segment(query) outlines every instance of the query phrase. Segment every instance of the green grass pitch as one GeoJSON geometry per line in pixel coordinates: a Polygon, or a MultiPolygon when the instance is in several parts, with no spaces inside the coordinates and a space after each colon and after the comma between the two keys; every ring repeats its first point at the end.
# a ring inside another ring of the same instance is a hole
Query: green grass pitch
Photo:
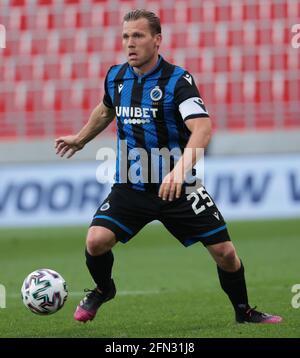
{"type": "Polygon", "coordinates": [[[118,291],[116,298],[102,306],[95,320],[86,324],[77,323],[73,319],[74,309],[83,295],[83,288],[93,288],[93,284],[85,266],[84,255],[85,228],[0,229],[0,283],[6,287],[6,308],[0,308],[0,337],[107,337],[111,338],[132,337],[189,337],[300,337],[300,309],[294,309],[291,304],[292,296],[291,287],[300,282],[299,260],[300,244],[300,220],[283,220],[277,221],[240,222],[229,223],[228,227],[238,252],[245,265],[250,303],[267,312],[283,315],[284,322],[279,325],[238,325],[234,323],[233,311],[227,297],[220,288],[215,265],[205,248],[199,243],[187,248],[182,247],[161,225],[151,225],[146,227],[130,243],[117,245],[114,251],[115,256],[114,277],[118,291]],[[20,298],[20,290],[23,280],[28,273],[39,268],[51,268],[62,274],[69,286],[69,297],[63,309],[51,316],[36,316],[26,309],[20,298]]]}

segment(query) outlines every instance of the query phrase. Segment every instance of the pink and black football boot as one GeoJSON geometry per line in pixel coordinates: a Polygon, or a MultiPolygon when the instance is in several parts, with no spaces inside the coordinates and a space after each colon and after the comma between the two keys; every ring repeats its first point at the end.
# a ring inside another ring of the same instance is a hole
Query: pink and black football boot
{"type": "Polygon", "coordinates": [[[106,295],[102,293],[96,288],[92,290],[86,289],[83,291],[88,292],[84,298],[80,302],[76,309],[74,315],[74,319],[81,322],[86,322],[94,319],[96,315],[98,310],[102,304],[114,298],[116,294],[116,288],[113,280],[111,280],[111,285],[110,289],[106,295]]]}

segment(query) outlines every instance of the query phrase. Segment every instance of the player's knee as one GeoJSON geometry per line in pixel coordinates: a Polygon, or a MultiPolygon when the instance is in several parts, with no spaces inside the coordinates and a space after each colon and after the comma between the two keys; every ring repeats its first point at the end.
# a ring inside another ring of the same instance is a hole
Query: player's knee
{"type": "Polygon", "coordinates": [[[230,263],[235,261],[236,257],[236,252],[234,248],[235,247],[232,247],[225,250],[221,253],[222,260],[227,263],[230,263]]]}
{"type": "Polygon", "coordinates": [[[90,255],[95,256],[101,255],[107,252],[108,251],[115,245],[116,241],[115,234],[109,230],[103,227],[91,227],[88,232],[86,243],[87,251],[88,251],[90,255]]]}
{"type": "Polygon", "coordinates": [[[222,269],[226,271],[230,271],[234,272],[238,270],[240,266],[240,262],[239,258],[238,258],[235,250],[234,247],[229,247],[220,252],[218,257],[216,260],[218,266],[222,269]]]}
{"type": "Polygon", "coordinates": [[[234,247],[231,243],[229,244],[223,243],[225,244],[220,244],[220,246],[218,248],[214,248],[213,253],[214,254],[213,256],[219,261],[226,263],[230,263],[235,261],[236,259],[236,251],[234,247]]]}

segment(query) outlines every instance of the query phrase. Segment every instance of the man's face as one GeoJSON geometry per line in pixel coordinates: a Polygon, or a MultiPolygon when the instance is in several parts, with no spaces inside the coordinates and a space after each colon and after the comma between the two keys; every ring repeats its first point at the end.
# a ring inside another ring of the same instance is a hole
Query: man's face
{"type": "Polygon", "coordinates": [[[142,18],[135,21],[124,22],[123,27],[122,39],[123,46],[129,65],[135,67],[140,68],[149,63],[154,59],[158,52],[158,48],[161,42],[161,35],[159,34],[152,35],[149,25],[148,20],[144,18],[142,18]]]}

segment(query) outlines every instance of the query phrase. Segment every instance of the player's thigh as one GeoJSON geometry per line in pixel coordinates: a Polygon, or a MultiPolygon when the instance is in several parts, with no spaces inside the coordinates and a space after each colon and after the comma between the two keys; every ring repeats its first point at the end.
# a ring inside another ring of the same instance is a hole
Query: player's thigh
{"type": "Polygon", "coordinates": [[[164,225],[184,246],[189,246],[197,242],[201,242],[205,246],[211,245],[223,242],[230,241],[230,237],[227,230],[226,224],[222,215],[212,199],[206,191],[204,187],[201,187],[201,190],[188,195],[182,193],[181,197],[171,202],[166,202],[165,206],[162,211],[161,220],[164,225]]]}
{"type": "Polygon", "coordinates": [[[124,185],[114,185],[109,195],[99,207],[94,216],[90,227],[102,227],[107,229],[114,233],[116,241],[120,241],[124,243],[128,241],[140,231],[148,222],[152,221],[155,214],[155,209],[145,193],[129,188],[124,185]]]}

